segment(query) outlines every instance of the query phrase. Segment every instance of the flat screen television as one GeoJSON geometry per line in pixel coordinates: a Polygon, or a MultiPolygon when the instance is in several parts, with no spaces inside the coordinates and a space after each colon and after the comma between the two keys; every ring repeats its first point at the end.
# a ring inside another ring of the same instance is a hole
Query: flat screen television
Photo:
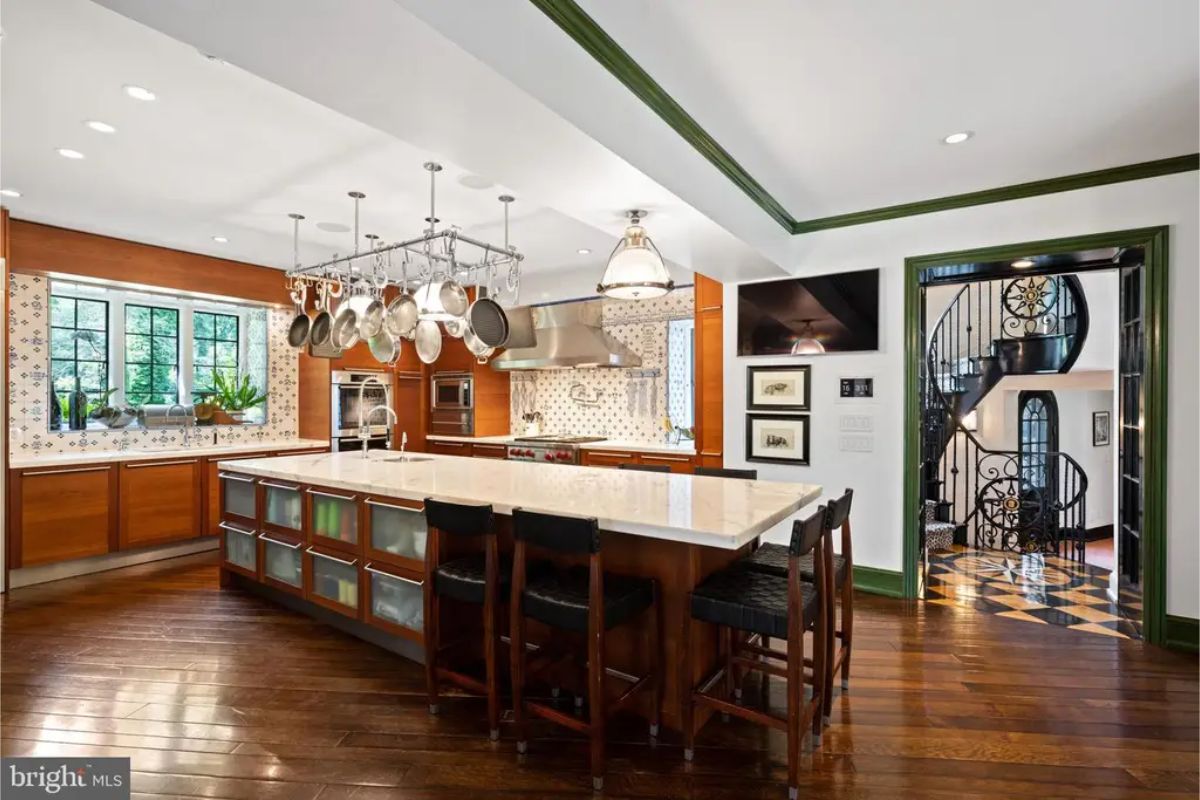
{"type": "Polygon", "coordinates": [[[879,270],[875,269],[739,285],[738,290],[738,316],[737,351],[739,356],[806,355],[877,350],[879,346],[879,270]]]}

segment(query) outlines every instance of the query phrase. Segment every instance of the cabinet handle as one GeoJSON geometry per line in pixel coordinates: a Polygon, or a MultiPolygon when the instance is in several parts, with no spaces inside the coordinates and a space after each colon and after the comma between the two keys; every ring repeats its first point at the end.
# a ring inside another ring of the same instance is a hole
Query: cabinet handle
{"type": "Polygon", "coordinates": [[[261,481],[262,486],[288,491],[298,492],[300,487],[297,485],[291,485],[281,484],[265,481],[261,481]]]}
{"type": "Polygon", "coordinates": [[[699,455],[706,457],[721,457],[723,453],[720,451],[701,451],[699,455]]]}
{"type": "Polygon", "coordinates": [[[22,473],[22,477],[46,476],[51,475],[95,472],[106,471],[110,469],[109,465],[104,466],[88,467],[69,468],[49,470],[44,470],[32,472],[26,472],[22,473]]]}
{"type": "Polygon", "coordinates": [[[387,503],[371,499],[364,500],[367,505],[385,508],[412,513],[422,513],[422,509],[415,509],[410,507],[387,503]]]}
{"type": "Polygon", "coordinates": [[[491,450],[502,450],[506,449],[507,445],[483,444],[475,444],[474,447],[478,449],[491,450]]]}
{"type": "Polygon", "coordinates": [[[258,536],[259,539],[274,544],[293,550],[299,549],[302,545],[302,543],[291,543],[277,540],[268,536],[264,533],[258,536]]]}
{"type": "Polygon", "coordinates": [[[675,462],[690,462],[692,458],[687,457],[659,456],[643,455],[643,459],[648,460],[653,460],[675,462]]]}
{"type": "Polygon", "coordinates": [[[186,465],[198,463],[198,459],[192,459],[190,460],[183,460],[156,462],[126,463],[124,466],[130,469],[155,467],[179,465],[186,465]]]}
{"type": "Polygon", "coordinates": [[[437,446],[444,447],[448,447],[461,448],[465,446],[465,443],[460,443],[440,441],[435,441],[431,443],[437,446]]]}
{"type": "Polygon", "coordinates": [[[358,559],[356,559],[349,561],[316,551],[310,547],[306,549],[306,553],[318,557],[333,561],[348,566],[356,566],[358,562],[358,559]]]}
{"type": "Polygon", "coordinates": [[[423,587],[425,581],[417,581],[385,571],[377,569],[373,567],[373,562],[369,562],[364,566],[364,570],[370,573],[405,582],[419,587],[423,587]]]}
{"type": "Polygon", "coordinates": [[[422,376],[420,372],[409,372],[396,372],[396,378],[403,380],[420,380],[422,376]]]}
{"type": "Polygon", "coordinates": [[[702,307],[700,310],[702,312],[717,310],[721,310],[723,306],[717,305],[713,306],[702,307]]]}
{"type": "Polygon", "coordinates": [[[353,502],[357,500],[357,495],[352,495],[346,496],[315,490],[310,488],[306,491],[312,495],[316,495],[340,500],[348,502],[353,502]]]}
{"type": "Polygon", "coordinates": [[[634,458],[633,453],[618,453],[606,452],[604,453],[595,453],[595,456],[601,458],[634,458]]]}
{"type": "Polygon", "coordinates": [[[243,535],[252,537],[256,536],[256,532],[252,530],[247,530],[223,521],[218,523],[218,527],[225,530],[243,535]]]}
{"type": "Polygon", "coordinates": [[[223,472],[218,473],[219,478],[241,482],[250,483],[256,482],[256,478],[223,472]]]}

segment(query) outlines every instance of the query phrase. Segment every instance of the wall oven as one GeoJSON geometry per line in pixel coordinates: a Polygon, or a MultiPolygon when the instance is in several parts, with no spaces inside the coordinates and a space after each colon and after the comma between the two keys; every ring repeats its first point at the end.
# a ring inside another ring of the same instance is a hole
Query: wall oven
{"type": "MultiPolygon", "coordinates": [[[[361,450],[363,445],[359,437],[358,425],[360,409],[359,394],[362,389],[362,413],[366,412],[378,405],[391,405],[391,393],[387,385],[390,377],[386,372],[369,370],[336,370],[331,373],[331,442],[333,451],[361,450]],[[384,386],[367,380],[372,377],[384,382],[384,386]]],[[[390,432],[387,415],[378,413],[370,419],[369,437],[365,445],[370,449],[386,449],[390,442],[390,432]]]]}
{"type": "Polygon", "coordinates": [[[429,432],[433,434],[474,436],[474,384],[472,373],[462,372],[435,372],[431,377],[431,407],[429,432]]]}

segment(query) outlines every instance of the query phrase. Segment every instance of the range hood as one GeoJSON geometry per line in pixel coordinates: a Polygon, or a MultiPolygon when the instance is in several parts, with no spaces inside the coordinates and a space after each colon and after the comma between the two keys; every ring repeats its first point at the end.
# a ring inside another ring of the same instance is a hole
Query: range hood
{"type": "Polygon", "coordinates": [[[508,349],[490,362],[493,368],[499,370],[526,370],[595,367],[623,368],[640,366],[642,358],[601,328],[601,301],[585,301],[535,307],[531,309],[537,344],[533,347],[508,349]]]}

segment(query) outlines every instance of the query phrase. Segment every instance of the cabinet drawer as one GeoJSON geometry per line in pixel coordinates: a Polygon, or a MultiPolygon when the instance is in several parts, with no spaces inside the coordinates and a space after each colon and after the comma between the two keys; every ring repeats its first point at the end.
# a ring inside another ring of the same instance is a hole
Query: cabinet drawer
{"type": "Polygon", "coordinates": [[[385,499],[367,498],[366,503],[366,551],[371,558],[392,562],[418,570],[423,569],[428,532],[422,503],[385,499]]]}
{"type": "Polygon", "coordinates": [[[220,485],[220,505],[221,517],[243,522],[249,525],[257,524],[257,479],[227,471],[218,471],[218,478],[220,485]]]}
{"type": "Polygon", "coordinates": [[[607,467],[618,467],[623,464],[637,464],[637,455],[631,452],[599,451],[585,451],[583,459],[586,466],[607,467]]]}
{"type": "Polygon", "coordinates": [[[438,454],[468,457],[472,455],[472,445],[464,442],[451,442],[432,440],[427,440],[426,446],[427,452],[438,454]]]}
{"type": "Polygon", "coordinates": [[[261,561],[263,582],[276,588],[302,596],[304,588],[304,573],[303,542],[271,537],[266,532],[257,536],[260,543],[259,556],[261,561]]]}
{"type": "Polygon", "coordinates": [[[142,547],[201,536],[201,466],[199,458],[122,463],[120,476],[119,543],[122,549],[142,547]]]}
{"type": "Polygon", "coordinates": [[[227,521],[223,521],[218,524],[222,532],[222,543],[221,550],[223,563],[227,568],[251,578],[258,579],[257,536],[255,531],[227,521]]]}
{"type": "Polygon", "coordinates": [[[402,574],[376,562],[365,564],[366,584],[366,621],[391,633],[413,639],[422,639],[424,607],[424,582],[402,574]]]}
{"type": "Polygon", "coordinates": [[[681,456],[659,455],[642,454],[639,458],[641,464],[657,466],[665,466],[669,467],[672,473],[690,474],[693,472],[694,460],[691,456],[681,456]]]}
{"type": "Polygon", "coordinates": [[[309,488],[307,492],[309,500],[309,519],[310,541],[315,544],[323,544],[353,553],[359,552],[359,519],[360,507],[357,495],[339,493],[323,489],[309,488]]]}
{"type": "Polygon", "coordinates": [[[272,530],[286,535],[303,536],[303,503],[300,485],[264,479],[260,479],[259,484],[263,489],[263,530],[272,530]]]}
{"type": "Polygon", "coordinates": [[[117,467],[112,465],[28,470],[16,473],[11,486],[12,496],[10,501],[13,568],[51,563],[104,554],[116,545],[117,467]]]}
{"type": "Polygon", "coordinates": [[[474,443],[472,446],[472,457],[482,458],[507,459],[507,445],[501,444],[492,444],[474,443]]]}
{"type": "Polygon", "coordinates": [[[344,553],[309,546],[305,551],[308,570],[306,598],[321,605],[351,617],[358,618],[360,605],[360,581],[359,558],[349,557],[344,553]]]}

